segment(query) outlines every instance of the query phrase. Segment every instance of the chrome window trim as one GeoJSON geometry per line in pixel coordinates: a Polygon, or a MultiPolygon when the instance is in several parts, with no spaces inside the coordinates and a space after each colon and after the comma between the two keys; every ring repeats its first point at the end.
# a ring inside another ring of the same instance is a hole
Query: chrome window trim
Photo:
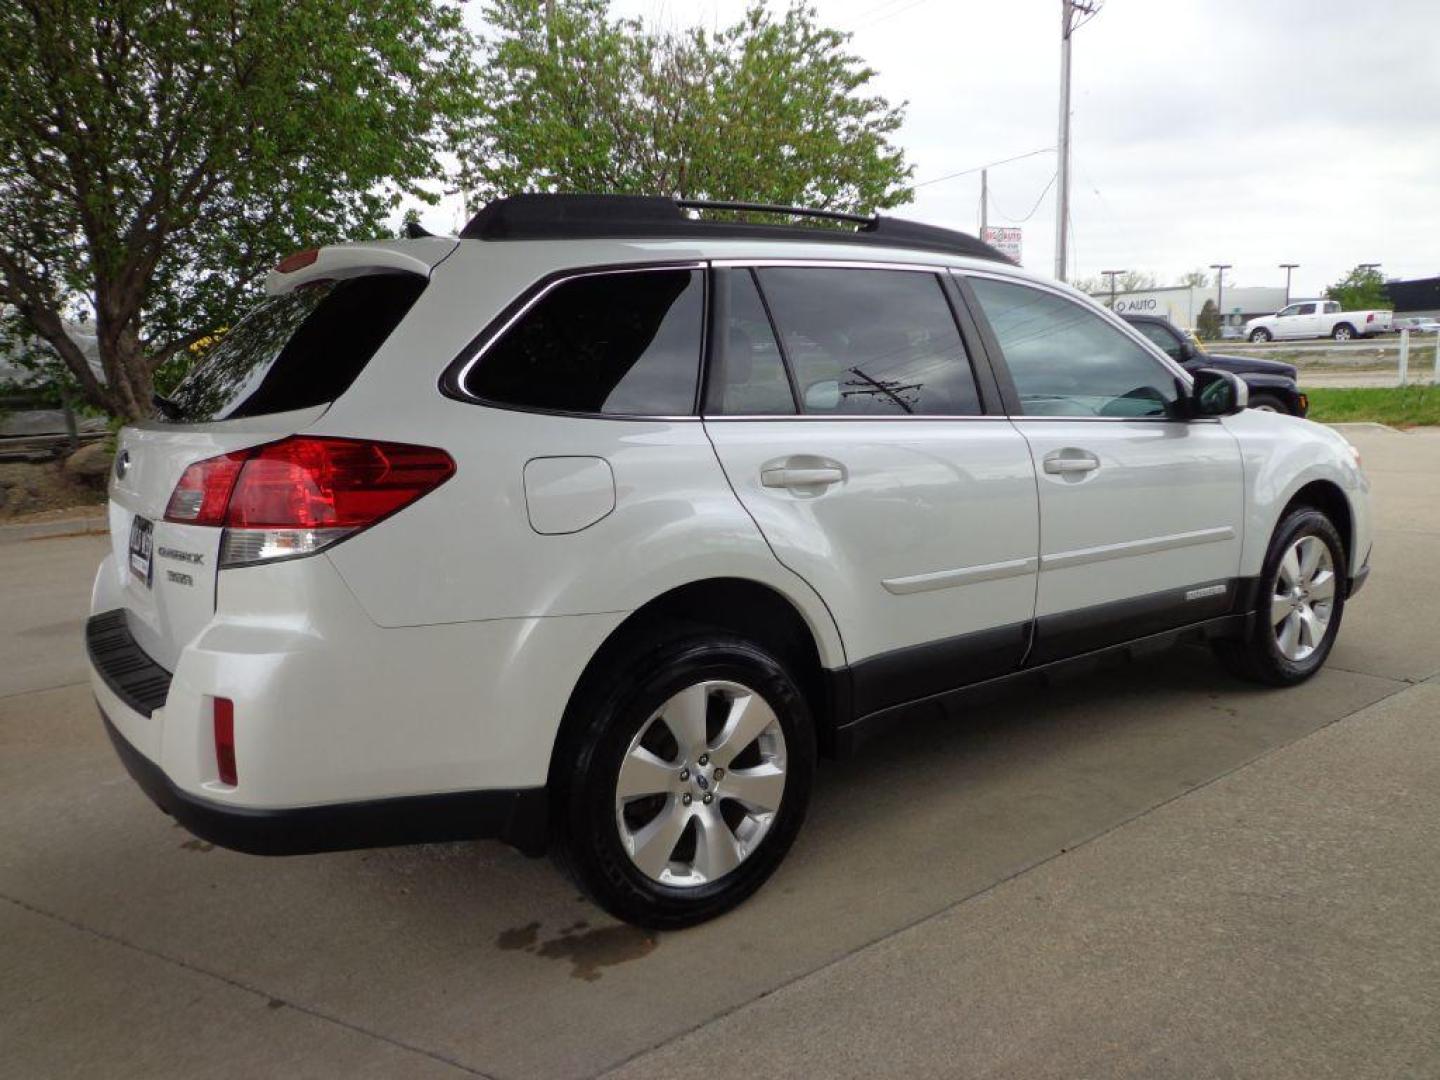
{"type": "Polygon", "coordinates": [[[1087,298],[1088,302],[1083,302],[1074,295],[1049,283],[1028,278],[981,270],[952,268],[948,272],[964,277],[986,278],[1010,284],[1028,287],[1051,294],[1099,317],[1138,345],[1167,371],[1182,382],[1189,390],[1193,390],[1194,380],[1192,375],[1141,334],[1135,328],[1108,309],[1087,298]]]}
{"type": "Polygon", "coordinates": [[[909,423],[931,421],[1010,421],[1014,418],[1002,414],[980,415],[891,414],[885,415],[866,415],[862,414],[838,415],[802,414],[741,414],[719,415],[703,414],[698,418],[708,423],[736,421],[751,422],[767,421],[778,422],[800,421],[811,422],[898,422],[909,423]]]}
{"type": "MultiPolygon", "coordinates": [[[[496,409],[577,418],[642,421],[696,421],[700,419],[698,412],[683,415],[606,413],[530,408],[491,401],[471,393],[465,385],[470,373],[493,345],[507,334],[514,325],[555,289],[574,280],[596,276],[679,270],[706,271],[708,263],[703,260],[685,260],[673,262],[596,266],[560,272],[549,279],[507,319],[492,332],[485,334],[484,339],[453,376],[448,375],[456,362],[452,361],[442,379],[450,378],[453,384],[453,396],[470,403],[496,409]]],[[[705,327],[702,316],[702,364],[705,327]]],[[[703,374],[697,366],[697,386],[703,374]]]]}
{"type": "Polygon", "coordinates": [[[758,268],[775,267],[893,270],[939,274],[956,269],[947,265],[910,262],[892,262],[868,260],[813,258],[766,258],[762,257],[746,258],[741,257],[710,260],[710,266],[719,269],[758,268]]]}

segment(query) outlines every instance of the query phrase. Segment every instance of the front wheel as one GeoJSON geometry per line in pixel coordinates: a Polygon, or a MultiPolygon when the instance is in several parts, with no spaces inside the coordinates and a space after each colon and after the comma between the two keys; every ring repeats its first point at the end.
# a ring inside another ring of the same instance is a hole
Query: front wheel
{"type": "Polygon", "coordinates": [[[1334,341],[1349,341],[1356,335],[1353,327],[1345,323],[1341,323],[1334,327],[1331,335],[1334,341]]]}
{"type": "Polygon", "coordinates": [[[1217,653],[1233,672],[1249,680],[1276,686],[1291,686],[1310,678],[1325,663],[1339,629],[1345,602],[1346,567],[1344,545],[1331,520],[1314,508],[1300,507],[1287,516],[1275,533],[1260,576],[1257,613],[1244,639],[1216,642],[1217,653]]]}
{"type": "Polygon", "coordinates": [[[716,632],[654,638],[630,651],[609,677],[582,691],[576,702],[584,723],[557,764],[555,779],[557,857],[578,883],[600,906],[623,921],[670,930],[700,923],[733,908],[760,887],[784,858],[805,816],[816,759],[814,728],[804,697],[783,664],[763,648],[733,635],[716,632]]]}
{"type": "Polygon", "coordinates": [[[1258,328],[1251,332],[1249,339],[1252,343],[1262,343],[1269,342],[1272,338],[1270,332],[1263,328],[1258,328]]]}
{"type": "Polygon", "coordinates": [[[1248,400],[1248,407],[1257,411],[1288,414],[1290,411],[1281,399],[1273,395],[1261,393],[1251,393],[1248,400]]]}

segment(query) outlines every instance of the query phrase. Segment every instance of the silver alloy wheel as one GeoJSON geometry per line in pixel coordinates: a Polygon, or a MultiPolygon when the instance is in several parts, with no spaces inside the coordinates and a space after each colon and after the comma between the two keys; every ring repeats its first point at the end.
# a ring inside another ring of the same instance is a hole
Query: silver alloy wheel
{"type": "Polygon", "coordinates": [[[1317,536],[1307,534],[1294,542],[1281,560],[1271,605],[1272,624],[1280,653],[1291,661],[1304,661],[1323,643],[1332,617],[1337,581],[1332,555],[1325,543],[1317,536]]]}
{"type": "Polygon", "coordinates": [[[783,799],[786,776],[786,745],[781,724],[761,694],[735,681],[711,680],[695,683],[672,696],[648,719],[630,743],[617,778],[615,809],[621,844],[638,869],[650,879],[669,886],[692,887],[715,881],[734,870],[758,847],[770,829],[783,799]],[[713,716],[718,730],[709,735],[713,716]]]}
{"type": "Polygon", "coordinates": [[[1335,329],[1333,336],[1335,340],[1343,341],[1350,340],[1352,335],[1348,327],[1343,326],[1335,329]]]}
{"type": "Polygon", "coordinates": [[[1280,411],[1270,404],[1266,403],[1249,406],[1255,411],[1258,411],[1274,413],[1280,411]]]}

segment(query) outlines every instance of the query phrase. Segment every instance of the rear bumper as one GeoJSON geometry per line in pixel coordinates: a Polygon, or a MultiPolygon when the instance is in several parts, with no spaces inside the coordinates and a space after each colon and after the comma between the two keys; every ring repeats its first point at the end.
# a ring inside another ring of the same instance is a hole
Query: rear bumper
{"type": "Polygon", "coordinates": [[[374,847],[487,838],[500,839],[530,854],[544,853],[547,799],[544,788],[455,792],[283,809],[236,807],[201,798],[177,788],[160,767],[135,748],[100,709],[106,731],[128,773],[157,806],[198,837],[226,848],[258,855],[301,854],[374,847]]]}

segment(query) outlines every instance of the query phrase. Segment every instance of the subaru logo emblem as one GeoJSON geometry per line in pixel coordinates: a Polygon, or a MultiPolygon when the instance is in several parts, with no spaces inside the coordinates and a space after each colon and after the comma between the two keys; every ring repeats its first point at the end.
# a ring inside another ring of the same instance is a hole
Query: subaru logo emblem
{"type": "Polygon", "coordinates": [[[114,468],[116,479],[123,479],[128,471],[130,459],[128,450],[122,450],[117,456],[114,468]]]}

